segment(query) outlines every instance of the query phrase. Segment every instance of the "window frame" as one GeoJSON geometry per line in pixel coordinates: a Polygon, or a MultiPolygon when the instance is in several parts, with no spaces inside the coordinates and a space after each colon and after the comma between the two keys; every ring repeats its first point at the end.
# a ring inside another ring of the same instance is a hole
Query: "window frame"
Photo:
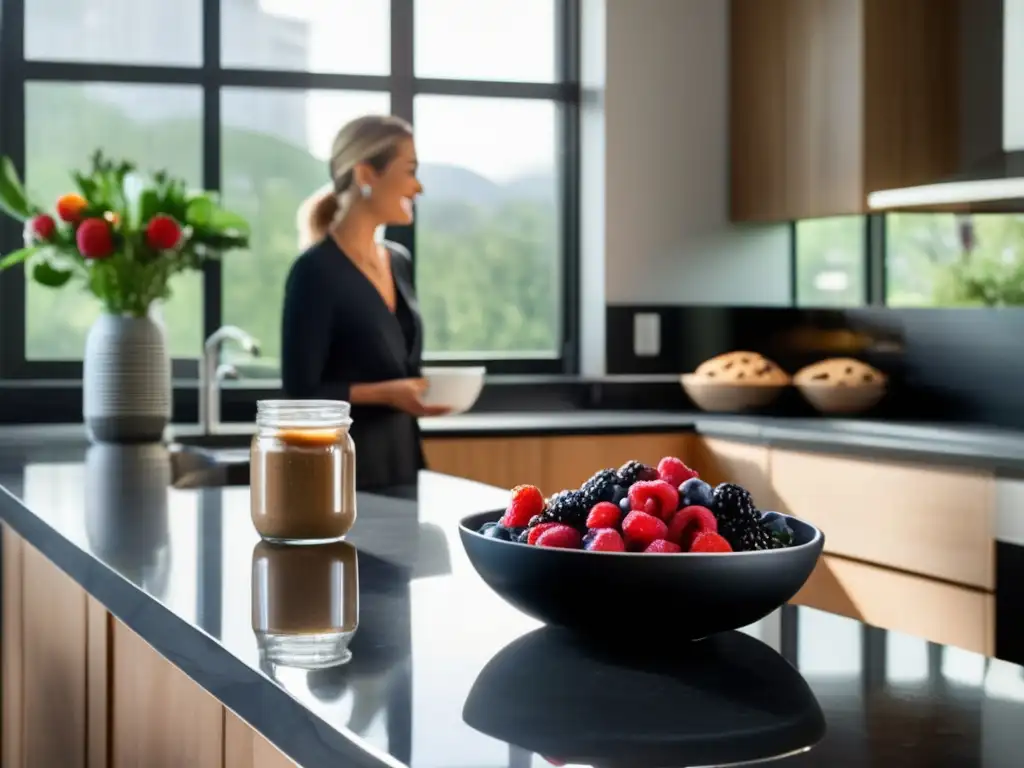
{"type": "Polygon", "coordinates": [[[838,310],[885,306],[887,293],[886,249],[886,214],[861,214],[863,226],[865,230],[864,247],[861,255],[865,272],[864,287],[864,294],[860,303],[849,307],[819,307],[803,305],[799,302],[798,287],[799,279],[798,244],[798,221],[789,221],[790,233],[790,305],[795,308],[811,310],[821,308],[838,310]]]}
{"type": "MultiPolygon", "coordinates": [[[[202,87],[203,185],[210,190],[221,189],[221,90],[233,86],[303,90],[313,89],[384,92],[390,94],[393,113],[415,124],[413,104],[417,94],[536,99],[554,102],[560,107],[557,141],[560,229],[560,350],[550,356],[536,357],[499,355],[481,357],[425,356],[424,362],[433,365],[485,365],[491,374],[573,374],[578,372],[580,130],[579,125],[580,81],[579,0],[556,0],[556,83],[537,83],[419,78],[414,73],[414,0],[390,0],[391,75],[354,75],[221,67],[221,0],[202,0],[202,64],[196,67],[26,60],[24,47],[25,5],[33,0],[0,0],[0,102],[5,116],[0,121],[0,154],[10,157],[21,175],[25,169],[25,93],[28,82],[100,82],[154,85],[190,85],[202,87]]],[[[26,285],[22,265],[0,272],[0,382],[35,380],[82,380],[82,361],[30,360],[26,357],[26,285]]],[[[223,280],[220,262],[209,262],[203,270],[202,338],[206,338],[223,324],[223,280]]],[[[22,237],[18,223],[4,216],[0,221],[0,248],[16,249],[22,237]]],[[[199,349],[195,359],[173,359],[172,372],[176,380],[197,380],[199,349]]],[[[390,228],[387,236],[407,247],[415,260],[415,226],[390,228]]],[[[252,380],[252,389],[266,390],[268,380],[252,380]]]]}

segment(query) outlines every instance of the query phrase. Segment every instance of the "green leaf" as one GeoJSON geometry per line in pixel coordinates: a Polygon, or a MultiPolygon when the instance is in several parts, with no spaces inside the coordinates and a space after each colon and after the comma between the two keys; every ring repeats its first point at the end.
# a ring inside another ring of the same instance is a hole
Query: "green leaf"
{"type": "Polygon", "coordinates": [[[250,235],[250,227],[249,223],[245,218],[238,214],[218,207],[215,207],[207,224],[208,227],[219,230],[222,232],[229,231],[245,236],[250,235]]]}
{"type": "Polygon", "coordinates": [[[0,209],[19,221],[23,221],[29,218],[33,212],[32,206],[28,202],[25,192],[12,161],[7,156],[0,160],[0,209]]]}
{"type": "Polygon", "coordinates": [[[57,269],[45,262],[41,262],[34,267],[32,274],[34,280],[42,286],[54,288],[59,288],[66,284],[72,276],[72,272],[57,269]]]}
{"type": "Polygon", "coordinates": [[[204,228],[210,225],[211,219],[216,211],[216,207],[211,199],[204,196],[198,196],[189,201],[185,211],[185,224],[204,228]]]}
{"type": "Polygon", "coordinates": [[[39,246],[29,246],[13,252],[0,259],[0,271],[24,262],[38,252],[42,248],[39,246]]]}
{"type": "Polygon", "coordinates": [[[160,201],[157,193],[154,189],[147,188],[141,192],[138,199],[139,213],[139,221],[140,225],[144,224],[160,212],[160,201]]]}

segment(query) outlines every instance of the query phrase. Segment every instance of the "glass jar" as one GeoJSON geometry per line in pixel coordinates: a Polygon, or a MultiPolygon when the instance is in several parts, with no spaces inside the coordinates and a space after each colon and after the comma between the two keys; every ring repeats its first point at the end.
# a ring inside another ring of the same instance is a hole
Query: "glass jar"
{"type": "Polygon", "coordinates": [[[268,541],[292,544],[314,544],[341,539],[350,531],[356,519],[355,466],[355,446],[349,434],[350,420],[350,404],[340,401],[316,400],[266,400],[257,403],[257,431],[251,443],[250,486],[252,522],[260,536],[268,541]]]}
{"type": "Polygon", "coordinates": [[[352,657],[348,646],[358,627],[359,610],[358,559],[355,547],[342,541],[317,546],[295,547],[261,541],[255,546],[252,556],[252,626],[263,659],[271,664],[308,669],[321,669],[346,663],[352,657]]]}

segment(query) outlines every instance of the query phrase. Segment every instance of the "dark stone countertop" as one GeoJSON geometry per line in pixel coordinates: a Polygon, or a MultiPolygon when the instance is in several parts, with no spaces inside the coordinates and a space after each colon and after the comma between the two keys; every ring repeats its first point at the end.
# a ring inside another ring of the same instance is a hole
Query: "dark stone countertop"
{"type": "MultiPolygon", "coordinates": [[[[803,450],[879,458],[972,466],[1015,474],[1024,473],[1024,431],[969,424],[879,421],[867,419],[804,418],[719,415],[688,411],[622,410],[595,409],[523,412],[480,412],[422,420],[422,429],[427,438],[507,437],[652,433],[678,431],[694,431],[705,436],[803,450]]],[[[0,448],[10,444],[24,450],[41,449],[45,454],[54,444],[83,446],[88,443],[82,425],[0,426],[0,448]]],[[[223,438],[243,446],[254,429],[251,424],[223,424],[223,438]]],[[[195,425],[175,425],[170,431],[174,437],[190,438],[199,433],[195,425]]]]}
{"type": "MultiPolygon", "coordinates": [[[[347,666],[312,672],[266,663],[253,630],[253,548],[259,542],[248,516],[248,488],[168,489],[167,452],[161,447],[64,447],[31,459],[15,447],[0,450],[1,518],[188,675],[303,766],[547,766],[539,755],[605,766],[721,764],[793,752],[818,740],[812,750],[782,758],[780,766],[868,766],[913,765],[1000,768],[1017,764],[1024,745],[1024,668],[872,627],[809,608],[785,607],[754,626],[682,648],[665,639],[666,658],[644,643],[611,659],[539,626],[494,596],[472,570],[457,538],[456,521],[466,513],[502,505],[505,491],[426,472],[416,486],[359,496],[359,521],[349,540],[358,549],[359,621],[347,666]]],[[[317,587],[307,578],[300,596],[282,592],[276,599],[293,607],[317,587]]],[[[301,630],[303,613],[296,613],[291,624],[301,630]]],[[[257,600],[258,612],[275,608],[257,600]]]]}

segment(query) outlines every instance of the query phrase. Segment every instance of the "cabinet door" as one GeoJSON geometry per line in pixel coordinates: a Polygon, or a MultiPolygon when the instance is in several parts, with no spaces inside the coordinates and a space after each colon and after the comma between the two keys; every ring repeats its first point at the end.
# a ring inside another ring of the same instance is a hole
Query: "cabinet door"
{"type": "Polygon", "coordinates": [[[770,476],[770,449],[765,446],[708,438],[700,438],[695,441],[692,466],[699,472],[704,480],[713,485],[726,482],[739,484],[750,492],[755,503],[761,510],[774,510],[778,506],[770,476]]]}
{"type": "Polygon", "coordinates": [[[554,437],[546,440],[543,480],[543,490],[547,493],[553,493],[562,489],[578,487],[598,470],[606,468],[617,468],[631,459],[655,466],[664,456],[676,456],[688,461],[695,436],[683,433],[665,434],[650,434],[554,437]]]}
{"type": "Polygon", "coordinates": [[[543,438],[489,438],[430,438],[424,441],[424,449],[428,466],[431,470],[504,488],[509,488],[522,483],[540,482],[544,469],[544,452],[545,444],[543,438]]]}
{"type": "Polygon", "coordinates": [[[994,587],[994,479],[989,472],[903,463],[880,462],[774,449],[771,458],[772,481],[783,510],[818,525],[824,532],[827,552],[987,590],[994,587]]]}

